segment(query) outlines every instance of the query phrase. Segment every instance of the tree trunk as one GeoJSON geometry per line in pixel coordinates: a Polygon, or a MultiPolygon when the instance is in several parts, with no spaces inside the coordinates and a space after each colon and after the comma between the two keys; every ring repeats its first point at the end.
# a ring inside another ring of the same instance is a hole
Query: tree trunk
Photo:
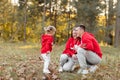
{"type": "Polygon", "coordinates": [[[114,47],[118,47],[120,44],[120,1],[118,0],[117,5],[116,20],[116,24],[115,33],[115,41],[114,39],[115,43],[114,41],[114,47]]]}
{"type": "Polygon", "coordinates": [[[108,26],[111,26],[113,23],[113,19],[114,15],[113,10],[113,0],[109,0],[109,4],[108,17],[108,26]]]}
{"type": "Polygon", "coordinates": [[[46,6],[45,8],[46,4],[46,0],[44,0],[44,6],[43,10],[42,23],[42,29],[41,33],[43,33],[45,25],[46,12],[46,6]]]}
{"type": "Polygon", "coordinates": [[[67,20],[68,24],[68,39],[70,36],[70,32],[69,34],[70,30],[70,12],[71,14],[70,6],[70,1],[68,1],[68,6],[69,4],[68,8],[69,8],[67,15],[68,13],[67,19],[68,17],[68,22],[67,20]]]}
{"type": "MultiPolygon", "coordinates": [[[[113,5],[113,0],[109,0],[108,2],[104,1],[107,3],[108,3],[108,16],[106,13],[106,32],[105,37],[106,37],[105,41],[108,43],[106,44],[113,45],[113,34],[112,36],[111,32],[113,29],[112,30],[113,26],[113,20],[114,16],[113,5]]],[[[107,4],[106,3],[106,5],[107,5],[107,4]]]]}
{"type": "MultiPolygon", "coordinates": [[[[49,8],[50,12],[50,21],[52,21],[52,10],[51,12],[52,4],[52,0],[50,0],[50,10],[49,8]]],[[[52,22],[51,23],[52,25],[52,22]]]]}
{"type": "Polygon", "coordinates": [[[26,21],[27,15],[26,16],[27,8],[27,1],[25,0],[25,4],[24,13],[24,41],[26,44],[26,29],[27,19],[26,21]]]}
{"type": "Polygon", "coordinates": [[[108,1],[104,0],[106,6],[105,11],[105,23],[106,21],[105,26],[107,27],[108,26],[107,23],[108,23],[107,16],[107,2],[108,1]]]}
{"type": "Polygon", "coordinates": [[[57,17],[57,0],[55,0],[55,5],[56,5],[54,9],[54,25],[56,29],[57,17]]]}

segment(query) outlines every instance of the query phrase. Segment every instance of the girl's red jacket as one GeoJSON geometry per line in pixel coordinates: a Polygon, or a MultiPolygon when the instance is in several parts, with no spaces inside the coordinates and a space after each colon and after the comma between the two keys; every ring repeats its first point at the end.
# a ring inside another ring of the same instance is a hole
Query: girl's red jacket
{"type": "Polygon", "coordinates": [[[41,48],[41,54],[46,54],[49,50],[51,52],[52,51],[52,47],[54,39],[52,35],[43,34],[41,38],[41,43],[42,47],[41,48]]]}
{"type": "Polygon", "coordinates": [[[74,45],[79,45],[80,43],[80,39],[75,39],[72,37],[70,37],[66,43],[66,46],[64,52],[63,50],[63,54],[67,54],[68,56],[72,57],[73,54],[76,54],[76,51],[74,49],[74,45]]]}

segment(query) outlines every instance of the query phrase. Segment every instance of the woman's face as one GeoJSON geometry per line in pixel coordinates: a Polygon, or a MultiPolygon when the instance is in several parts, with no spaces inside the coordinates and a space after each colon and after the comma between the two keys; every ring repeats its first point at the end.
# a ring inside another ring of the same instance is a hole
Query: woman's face
{"type": "Polygon", "coordinates": [[[77,34],[75,28],[72,32],[72,34],[73,38],[77,38],[77,34]]]}
{"type": "Polygon", "coordinates": [[[77,37],[81,37],[80,36],[83,32],[81,28],[80,27],[76,27],[75,29],[76,31],[77,37]]]}

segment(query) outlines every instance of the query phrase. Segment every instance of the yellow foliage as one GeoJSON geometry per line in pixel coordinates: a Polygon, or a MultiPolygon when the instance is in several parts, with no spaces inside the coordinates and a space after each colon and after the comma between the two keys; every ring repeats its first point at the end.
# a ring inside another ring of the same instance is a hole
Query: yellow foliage
{"type": "Polygon", "coordinates": [[[60,38],[62,36],[57,34],[57,35],[55,36],[60,38]]]}
{"type": "Polygon", "coordinates": [[[103,30],[100,29],[99,32],[102,33],[103,33],[103,30]]]}
{"type": "Polygon", "coordinates": [[[26,27],[26,34],[30,34],[32,30],[30,27],[26,27]]]}
{"type": "Polygon", "coordinates": [[[102,40],[99,44],[101,45],[99,46],[107,46],[109,45],[102,40]]]}
{"type": "Polygon", "coordinates": [[[97,17],[98,23],[98,25],[101,26],[105,26],[106,24],[106,17],[102,15],[100,15],[97,17]]]}

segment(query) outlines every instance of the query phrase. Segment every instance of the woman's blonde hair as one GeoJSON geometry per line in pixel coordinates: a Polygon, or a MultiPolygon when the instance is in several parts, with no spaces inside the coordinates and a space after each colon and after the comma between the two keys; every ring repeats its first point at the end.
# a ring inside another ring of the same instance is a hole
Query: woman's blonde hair
{"type": "Polygon", "coordinates": [[[45,32],[52,32],[50,31],[55,32],[56,30],[57,29],[53,26],[47,26],[49,27],[44,27],[45,32]]]}

